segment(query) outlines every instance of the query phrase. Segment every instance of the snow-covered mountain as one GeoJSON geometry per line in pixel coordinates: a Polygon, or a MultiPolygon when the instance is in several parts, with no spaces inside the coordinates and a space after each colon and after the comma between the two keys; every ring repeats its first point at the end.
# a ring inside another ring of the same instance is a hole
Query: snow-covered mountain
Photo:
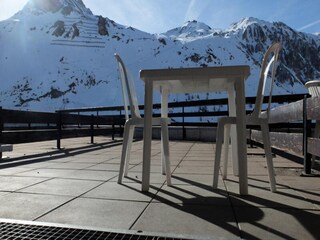
{"type": "MultiPolygon", "coordinates": [[[[280,41],[283,47],[276,85],[275,94],[297,93],[306,92],[303,83],[312,79],[320,78],[320,36],[299,32],[280,22],[272,23],[253,18],[245,18],[224,30],[214,29],[203,23],[192,21],[161,34],[151,34],[129,27],[121,25],[105,17],[95,15],[79,0],[32,0],[19,12],[9,19],[0,22],[0,75],[1,79],[0,96],[0,106],[7,108],[12,108],[49,111],[65,108],[122,105],[120,84],[113,54],[119,52],[136,81],[138,98],[142,104],[143,94],[143,85],[139,78],[139,70],[149,68],[191,67],[247,64],[251,66],[251,75],[246,84],[246,95],[251,96],[255,95],[262,57],[269,45],[276,41],[280,41]]],[[[208,95],[171,95],[171,101],[205,98],[213,98],[216,94],[208,95]]]]}

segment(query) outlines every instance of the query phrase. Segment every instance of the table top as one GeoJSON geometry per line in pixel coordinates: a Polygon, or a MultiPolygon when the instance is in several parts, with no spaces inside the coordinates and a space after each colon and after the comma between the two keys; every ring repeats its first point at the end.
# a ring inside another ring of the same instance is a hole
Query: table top
{"type": "Polygon", "coordinates": [[[193,68],[181,68],[159,69],[149,69],[140,71],[140,76],[141,80],[145,81],[152,81],[155,89],[166,88],[170,92],[180,93],[197,92],[221,91],[226,90],[229,84],[240,79],[241,80],[247,79],[250,74],[250,67],[247,65],[241,65],[237,66],[223,66],[215,67],[193,68]]]}

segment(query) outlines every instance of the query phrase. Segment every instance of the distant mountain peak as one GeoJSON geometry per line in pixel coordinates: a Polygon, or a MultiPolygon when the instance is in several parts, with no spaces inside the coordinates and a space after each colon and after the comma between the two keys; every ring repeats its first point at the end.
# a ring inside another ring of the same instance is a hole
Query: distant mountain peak
{"type": "Polygon", "coordinates": [[[29,0],[26,5],[25,8],[25,9],[32,10],[36,10],[44,12],[53,12],[57,11],[63,6],[60,0],[44,0],[46,1],[40,0],[29,0]]]}
{"type": "Polygon", "coordinates": [[[196,21],[197,20],[192,20],[194,21],[188,21],[180,28],[183,29],[192,29],[199,30],[197,29],[207,30],[211,30],[211,27],[204,23],[196,21]]]}
{"type": "Polygon", "coordinates": [[[188,21],[186,22],[180,27],[175,28],[168,31],[164,34],[172,38],[183,37],[195,37],[207,35],[212,31],[211,27],[204,23],[194,20],[192,21],[188,21]]]}
{"type": "Polygon", "coordinates": [[[245,30],[248,26],[253,25],[267,26],[271,27],[272,23],[252,17],[247,17],[243,18],[239,21],[231,24],[228,30],[228,31],[232,31],[245,30]]]}
{"type": "Polygon", "coordinates": [[[90,9],[86,8],[86,7],[82,0],[29,0],[27,4],[25,6],[23,10],[23,11],[32,13],[33,14],[37,15],[49,12],[55,13],[60,11],[62,14],[67,15],[71,14],[73,12],[84,15],[92,15],[92,13],[90,9]]]}

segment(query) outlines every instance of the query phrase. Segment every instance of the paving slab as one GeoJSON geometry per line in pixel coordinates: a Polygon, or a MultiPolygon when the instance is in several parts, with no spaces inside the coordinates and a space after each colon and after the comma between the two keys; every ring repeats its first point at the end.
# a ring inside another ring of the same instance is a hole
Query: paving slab
{"type": "Polygon", "coordinates": [[[16,191],[20,189],[22,189],[35,184],[43,182],[48,180],[48,178],[30,177],[10,176],[1,176],[0,179],[0,191],[16,191]]]}
{"type": "Polygon", "coordinates": [[[4,167],[1,169],[0,170],[0,176],[14,175],[20,173],[22,173],[26,171],[30,171],[30,167],[29,169],[28,166],[19,167],[17,166],[15,167],[4,167]]]}
{"type": "MultiPolygon", "coordinates": [[[[156,166],[156,164],[151,163],[150,170],[150,172],[151,174],[156,173],[161,173],[162,167],[160,163],[159,162],[156,166]]],[[[142,164],[137,164],[139,165],[130,165],[130,170],[128,171],[133,172],[142,172],[142,164]]],[[[171,172],[174,167],[174,166],[171,165],[171,172]]]]}
{"type": "Polygon", "coordinates": [[[310,211],[288,208],[277,209],[267,208],[243,207],[236,207],[235,211],[241,230],[241,234],[244,239],[311,239],[320,239],[320,231],[319,227],[320,211],[310,211]]]}
{"type": "Polygon", "coordinates": [[[148,203],[144,202],[124,201],[113,200],[97,199],[82,198],[78,198],[70,202],[40,218],[38,221],[50,222],[67,224],[100,227],[122,229],[129,229],[134,223],[141,213],[146,207],[148,203]]]}
{"type": "Polygon", "coordinates": [[[103,181],[108,181],[114,179],[118,174],[118,172],[112,171],[107,171],[89,170],[71,170],[73,171],[68,174],[64,175],[63,178],[76,179],[90,180],[103,181]]]}
{"type": "Polygon", "coordinates": [[[29,187],[24,188],[24,189],[18,192],[33,193],[47,194],[54,195],[73,196],[75,197],[81,195],[98,186],[102,184],[104,182],[97,181],[93,181],[74,179],[65,179],[61,178],[57,179],[51,179],[47,181],[39,183],[29,187]]]}
{"type": "Polygon", "coordinates": [[[189,174],[211,174],[212,176],[213,172],[213,165],[212,167],[204,166],[193,166],[179,165],[174,171],[173,173],[180,174],[184,174],[182,173],[189,174]]]}
{"type": "Polygon", "coordinates": [[[182,167],[188,166],[192,166],[207,167],[211,167],[213,169],[214,162],[213,159],[209,160],[201,160],[194,158],[196,159],[190,159],[184,158],[182,162],[178,165],[182,167]]]}
{"type": "Polygon", "coordinates": [[[284,184],[291,188],[301,190],[320,190],[320,177],[310,177],[292,176],[278,176],[277,178],[284,184]]]}
{"type": "Polygon", "coordinates": [[[205,205],[215,205],[226,206],[231,207],[227,192],[223,190],[217,189],[213,189],[209,186],[199,184],[198,186],[190,185],[177,185],[169,186],[163,185],[161,188],[155,197],[154,196],[153,202],[164,203],[184,204],[205,205]]]}
{"type": "Polygon", "coordinates": [[[46,168],[63,169],[77,169],[81,170],[82,169],[86,169],[90,167],[95,165],[95,163],[85,163],[71,162],[67,162],[65,163],[56,163],[49,166],[46,166],[46,168]]]}
{"type": "Polygon", "coordinates": [[[231,208],[218,205],[216,206],[211,205],[175,204],[170,205],[162,203],[151,203],[131,229],[155,232],[197,235],[201,237],[226,238],[224,239],[235,238],[239,238],[240,234],[237,223],[231,208]]]}
{"type": "Polygon", "coordinates": [[[99,154],[87,156],[89,155],[85,154],[83,155],[78,155],[69,157],[69,162],[72,163],[87,163],[94,164],[103,163],[109,161],[111,159],[115,158],[114,156],[112,157],[103,157],[99,156],[99,154]]]}
{"type": "Polygon", "coordinates": [[[31,169],[28,171],[16,174],[17,176],[21,176],[38,177],[44,177],[48,178],[61,177],[66,177],[71,175],[75,170],[71,169],[54,169],[40,168],[38,169],[31,169]]]}
{"type": "Polygon", "coordinates": [[[98,163],[100,164],[96,164],[87,168],[87,170],[101,170],[110,171],[114,171],[118,172],[120,167],[119,168],[119,164],[107,163],[98,163]]]}
{"type": "MultiPolygon", "coordinates": [[[[142,173],[137,171],[138,172],[130,171],[129,169],[128,176],[123,178],[123,182],[125,183],[128,182],[132,182],[141,183],[142,181],[142,173]]],[[[155,172],[150,174],[150,184],[160,185],[165,183],[166,181],[166,176],[161,174],[160,172],[155,172]]],[[[117,178],[115,178],[110,181],[117,181],[117,178]]]]}
{"type": "Polygon", "coordinates": [[[20,165],[24,167],[22,168],[25,168],[29,170],[33,169],[44,168],[50,168],[52,166],[57,164],[56,162],[46,161],[38,161],[40,162],[34,161],[30,161],[30,162],[26,164],[22,164],[20,165]]]}
{"type": "Polygon", "coordinates": [[[13,193],[0,196],[0,218],[16,219],[21,220],[34,220],[46,213],[58,207],[71,200],[71,197],[64,196],[60,196],[37,194],[13,193]]]}
{"type": "MultiPolygon", "coordinates": [[[[174,173],[172,176],[172,181],[173,185],[194,185],[203,184],[211,187],[213,183],[213,175],[211,174],[201,174],[197,173],[197,174],[178,173],[174,173]]],[[[222,180],[218,182],[219,186],[222,186],[223,184],[222,180]]]]}
{"type": "Polygon", "coordinates": [[[313,204],[316,208],[320,210],[320,191],[308,190],[304,190],[298,191],[300,190],[294,190],[296,191],[298,196],[302,196],[305,200],[313,204]]]}
{"type": "Polygon", "coordinates": [[[107,182],[105,183],[83,195],[83,197],[94,198],[99,198],[115,200],[139,201],[141,201],[150,202],[155,196],[160,187],[160,185],[156,187],[153,184],[148,192],[142,193],[141,190],[141,184],[139,183],[127,183],[119,184],[116,182],[107,182]]]}
{"type": "Polygon", "coordinates": [[[235,194],[230,193],[230,198],[232,205],[236,207],[250,205],[258,207],[265,207],[277,209],[285,208],[288,209],[295,209],[316,210],[318,209],[313,203],[308,201],[293,189],[279,189],[274,193],[267,189],[254,188],[250,188],[250,195],[246,196],[242,196],[235,194]]]}

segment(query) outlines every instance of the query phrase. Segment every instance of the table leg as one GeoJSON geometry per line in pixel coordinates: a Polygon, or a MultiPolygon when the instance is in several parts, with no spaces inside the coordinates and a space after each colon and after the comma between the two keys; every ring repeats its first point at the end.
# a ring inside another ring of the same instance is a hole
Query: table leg
{"type": "Polygon", "coordinates": [[[238,82],[237,80],[235,85],[236,99],[236,106],[237,124],[236,124],[238,152],[239,174],[239,190],[240,194],[245,195],[249,194],[248,193],[247,158],[246,132],[246,123],[245,116],[246,118],[245,105],[245,98],[244,79],[238,79],[238,82]],[[241,165],[240,163],[241,160],[241,165]]]}
{"type": "Polygon", "coordinates": [[[145,100],[144,121],[143,142],[143,152],[142,173],[142,191],[149,191],[150,177],[151,152],[152,130],[152,121],[153,89],[153,82],[151,81],[147,81],[146,79],[145,84],[145,100]]]}
{"type": "MultiPolygon", "coordinates": [[[[161,117],[166,118],[168,117],[168,90],[164,88],[161,88],[161,117]]],[[[164,149],[162,148],[163,146],[163,138],[161,134],[161,144],[162,162],[162,174],[164,174],[166,173],[165,164],[164,149]]]]}
{"type": "MultiPolygon", "coordinates": [[[[231,126],[230,134],[231,136],[231,146],[232,150],[233,170],[233,174],[237,176],[239,175],[238,164],[238,150],[237,137],[236,126],[232,125],[231,126]]],[[[228,96],[229,116],[236,116],[236,103],[235,88],[234,84],[233,84],[229,86],[228,91],[228,96]]]]}

